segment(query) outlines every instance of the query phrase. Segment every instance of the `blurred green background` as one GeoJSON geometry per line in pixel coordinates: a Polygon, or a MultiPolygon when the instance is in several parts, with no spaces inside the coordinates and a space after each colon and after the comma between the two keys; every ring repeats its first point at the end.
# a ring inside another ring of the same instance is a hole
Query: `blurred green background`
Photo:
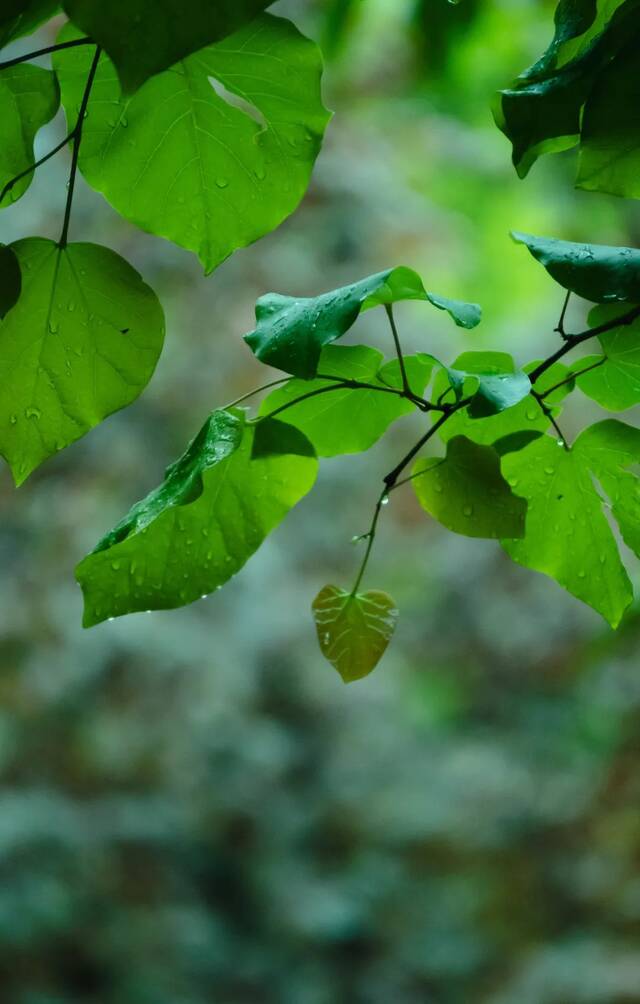
{"type": "MultiPolygon", "coordinates": [[[[317,650],[309,602],[325,582],[349,583],[359,556],[349,539],[366,529],[381,477],[417,436],[410,417],[367,455],[324,463],[318,486],[225,590],[182,611],[134,616],[84,632],[73,565],[137,498],[148,492],[211,410],[264,379],[239,336],[252,326],[253,300],[267,290],[310,295],[398,263],[412,266],[440,293],[483,303],[483,328],[462,333],[429,307],[408,304],[396,312],[406,344],[451,358],[464,348],[503,348],[523,363],[550,351],[563,294],[507,235],[511,227],[573,239],[640,245],[640,215],[635,205],[572,189],[573,154],[545,159],[520,183],[489,111],[493,94],[542,51],[551,34],[553,6],[536,0],[292,0],[275,5],[323,43],[328,54],[326,99],[336,113],[305,204],[279,231],[233,258],[206,280],[189,254],[130,228],[82,184],[70,236],[113,245],[139,268],[168,309],[168,340],[155,378],[142,400],[42,467],[18,493],[2,469],[0,491],[0,1001],[4,1004],[616,1004],[640,1001],[640,618],[636,609],[617,634],[549,580],[511,564],[496,544],[454,536],[427,518],[406,488],[386,508],[367,585],[391,590],[402,610],[398,633],[383,663],[369,679],[347,689],[317,650]]],[[[43,169],[27,197],[2,215],[1,240],[58,233],[68,165],[63,156],[43,169]]],[[[383,317],[366,315],[352,335],[390,350],[383,317]]],[[[576,394],[564,420],[569,433],[592,414],[576,394]]],[[[59,118],[38,140],[43,151],[64,128],[59,118]]],[[[570,321],[576,329],[585,314],[577,305],[570,321]]]]}

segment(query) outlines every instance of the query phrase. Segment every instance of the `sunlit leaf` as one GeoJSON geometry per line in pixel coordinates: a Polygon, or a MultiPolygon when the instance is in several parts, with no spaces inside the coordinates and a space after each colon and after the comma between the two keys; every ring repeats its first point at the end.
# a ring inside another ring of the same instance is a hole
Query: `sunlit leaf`
{"type": "Polygon", "coordinates": [[[524,536],[526,503],[513,493],[501,473],[499,456],[492,447],[478,445],[460,436],[448,441],[446,458],[430,457],[418,459],[412,471],[412,483],[419,501],[423,508],[449,530],[471,537],[492,538],[524,536]]]}
{"type": "Polygon", "coordinates": [[[351,594],[338,587],[329,585],[323,588],[315,599],[312,608],[321,650],[325,657],[337,670],[345,683],[357,681],[369,675],[381,659],[394,633],[399,615],[394,601],[386,592],[371,590],[363,593],[351,594]]]}
{"type": "Polygon", "coordinates": [[[76,573],[85,597],[84,626],[91,626],[108,618],[148,609],[166,609],[182,606],[214,591],[236,574],[285,515],[312,488],[318,468],[315,456],[295,454],[252,456],[255,427],[245,425],[244,412],[215,412],[210,416],[183,456],[167,470],[164,482],[126,516],[79,565],[76,573]]]}
{"type": "Polygon", "coordinates": [[[30,237],[13,245],[22,273],[22,289],[18,301],[0,324],[0,372],[5,375],[0,384],[0,452],[10,464],[16,483],[21,483],[42,461],[81,437],[108,415],[132,402],[147,384],[153,372],[162,347],[164,332],[163,313],[154,292],[143,283],[138,273],[112,250],[92,244],[71,244],[62,250],[52,241],[30,237]]]}
{"type": "Polygon", "coordinates": [[[613,420],[608,420],[585,429],[568,451],[549,436],[541,436],[521,451],[510,453],[502,458],[502,470],[513,490],[528,502],[524,540],[505,540],[501,542],[514,561],[550,576],[571,593],[595,609],[615,628],[634,597],[632,587],[603,507],[603,494],[607,497],[626,537],[640,544],[637,531],[631,531],[639,514],[639,480],[626,469],[640,461],[640,431],[613,420]]]}
{"type": "Polygon", "coordinates": [[[107,3],[100,3],[95,0],[64,0],[64,9],[75,24],[99,43],[114,63],[125,91],[132,92],[141,86],[149,77],[162,71],[207,45],[223,39],[248,24],[274,0],[162,0],[111,0],[107,3]]]}
{"type": "MultiPolygon", "coordinates": [[[[277,227],[296,208],[306,189],[329,116],[320,100],[321,60],[318,48],[287,21],[266,14],[247,29],[203,49],[148,81],[133,97],[123,98],[113,65],[104,55],[100,60],[84,125],[79,167],[87,180],[125,217],[141,228],[197,253],[208,273],[238,248],[246,246],[277,227]]],[[[54,61],[61,83],[63,102],[69,121],[74,123],[93,53],[89,46],[58,51],[54,61]]],[[[70,39],[74,33],[68,28],[60,37],[70,39]]]]}
{"type": "MultiPolygon", "coordinates": [[[[0,71],[0,107],[2,111],[0,118],[0,193],[11,180],[34,164],[33,141],[39,129],[53,118],[59,106],[59,90],[54,74],[47,70],[27,64],[19,64],[0,71]]],[[[30,185],[33,176],[29,174],[13,186],[5,196],[1,205],[6,206],[20,198],[30,185]]]]}
{"type": "Polygon", "coordinates": [[[251,349],[262,362],[304,379],[310,379],[317,374],[320,354],[323,347],[344,335],[354,324],[362,312],[377,306],[408,300],[427,301],[448,312],[458,326],[469,328],[480,323],[481,313],[479,306],[437,297],[426,291],[419,276],[409,268],[399,267],[373,275],[355,283],[312,298],[295,298],[270,292],[258,300],[256,307],[257,328],[244,337],[251,349]]]}

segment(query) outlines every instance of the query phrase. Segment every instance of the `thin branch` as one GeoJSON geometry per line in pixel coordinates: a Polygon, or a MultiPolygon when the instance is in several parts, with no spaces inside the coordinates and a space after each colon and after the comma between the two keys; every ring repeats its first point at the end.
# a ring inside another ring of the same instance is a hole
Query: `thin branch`
{"type": "Polygon", "coordinates": [[[294,406],[304,401],[320,395],[343,389],[350,384],[342,383],[336,383],[330,386],[316,389],[300,396],[289,402],[285,403],[266,415],[260,416],[256,419],[256,423],[263,421],[268,418],[272,418],[294,406]]]}
{"type": "Polygon", "coordinates": [[[411,461],[452,415],[457,411],[464,407],[469,403],[469,399],[465,399],[442,415],[430,428],[391,472],[383,478],[387,492],[393,489],[401,473],[408,465],[411,461]]]}
{"type": "Polygon", "coordinates": [[[591,338],[595,337],[620,327],[629,325],[640,317],[640,306],[635,306],[627,313],[602,324],[596,327],[577,334],[567,336],[566,340],[560,348],[535,368],[529,375],[532,385],[556,362],[560,360],[574,348],[591,338]]]}
{"type": "Polygon", "coordinates": [[[59,51],[84,45],[93,44],[92,38],[87,37],[77,39],[49,46],[0,63],[0,70],[4,70],[19,64],[30,61],[38,57],[59,51]]]}
{"type": "Polygon", "coordinates": [[[91,92],[101,53],[101,49],[97,45],[87,80],[80,107],[77,121],[73,133],[73,152],[68,187],[68,191],[62,230],[59,242],[59,247],[64,248],[67,242],[77,171],[79,154],[82,137],[84,120],[91,92]]]}
{"type": "Polygon", "coordinates": [[[367,547],[362,561],[354,584],[351,591],[351,597],[356,594],[364,576],[371,554],[376,535],[378,521],[381,513],[382,507],[388,500],[388,493],[385,486],[378,499],[374,511],[371,525],[368,533],[361,539],[367,539],[367,547]]]}
{"type": "Polygon", "coordinates": [[[253,390],[245,394],[228,404],[224,406],[222,410],[226,410],[236,406],[256,395],[264,391],[273,387],[288,383],[294,378],[292,377],[285,377],[272,381],[253,390]]]}
{"type": "Polygon", "coordinates": [[[572,382],[579,377],[601,366],[602,364],[608,360],[606,356],[602,356],[600,359],[581,370],[572,372],[565,378],[543,392],[539,397],[542,400],[555,391],[572,382]]]}
{"type": "Polygon", "coordinates": [[[0,193],[0,205],[6,196],[20,180],[32,173],[39,167],[45,163],[66,146],[73,140],[75,133],[74,129],[55,147],[32,165],[10,180],[4,187],[0,193]]]}
{"type": "Polygon", "coordinates": [[[563,339],[567,337],[564,324],[567,311],[571,295],[571,290],[568,290],[566,294],[558,323],[555,329],[556,332],[560,334],[563,339]]]}
{"type": "Polygon", "coordinates": [[[392,304],[385,304],[385,308],[389,322],[393,338],[400,369],[402,381],[403,389],[406,396],[410,397],[412,394],[407,375],[403,353],[397,328],[393,312],[392,304]]]}
{"type": "Polygon", "coordinates": [[[556,420],[550,408],[546,405],[541,396],[532,389],[530,393],[538,403],[543,413],[547,418],[555,430],[559,437],[559,440],[564,449],[569,452],[570,448],[565,437],[556,420]]]}

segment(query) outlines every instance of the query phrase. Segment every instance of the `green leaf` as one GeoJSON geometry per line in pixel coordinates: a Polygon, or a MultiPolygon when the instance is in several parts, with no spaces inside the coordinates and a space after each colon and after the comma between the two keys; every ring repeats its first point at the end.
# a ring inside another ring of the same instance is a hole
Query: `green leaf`
{"type": "Polygon", "coordinates": [[[59,8],[58,0],[3,0],[3,9],[0,15],[0,49],[10,42],[34,31],[37,27],[56,13],[59,8]]]}
{"type": "Polygon", "coordinates": [[[590,301],[604,303],[610,301],[640,302],[640,250],[626,247],[617,247],[595,244],[583,244],[513,232],[512,236],[516,242],[525,244],[535,259],[542,264],[555,281],[568,290],[590,301]]]}
{"type": "MultiPolygon", "coordinates": [[[[79,164],[85,179],[125,217],[139,227],[197,253],[209,273],[236,249],[246,246],[277,227],[295,209],[306,190],[329,116],[322,104],[320,86],[322,68],[319,50],[287,21],[266,14],[247,29],[202,50],[151,80],[131,98],[123,98],[112,63],[105,56],[100,60],[84,125],[79,164]]],[[[69,122],[74,124],[93,53],[87,46],[57,52],[54,61],[69,122]]],[[[67,29],[61,37],[68,40],[75,34],[67,29]]]]}
{"type": "Polygon", "coordinates": [[[499,455],[490,446],[480,446],[460,436],[448,441],[446,458],[427,457],[419,459],[412,470],[412,482],[421,507],[449,530],[470,537],[493,538],[524,536],[526,503],[515,495],[501,474],[499,455]]]}
{"type": "MultiPolygon", "coordinates": [[[[593,355],[578,360],[575,364],[576,373],[591,366],[596,367],[575,378],[577,386],[589,397],[596,401],[600,406],[611,411],[621,411],[640,403],[640,319],[631,324],[622,326],[598,337],[604,356],[593,355]]],[[[589,325],[596,327],[611,320],[621,313],[620,305],[607,305],[593,309],[589,316],[589,325]]]]}
{"type": "MultiPolygon", "coordinates": [[[[385,364],[381,352],[366,346],[346,346],[326,345],[320,356],[319,372],[346,380],[356,380],[380,387],[380,391],[336,387],[336,381],[317,378],[309,381],[294,379],[272,393],[262,403],[259,414],[267,415],[304,395],[331,388],[288,408],[279,415],[280,420],[300,429],[313,444],[319,456],[327,457],[364,451],[371,447],[397,418],[416,410],[411,402],[387,391],[388,387],[401,388],[402,384],[397,361],[385,364]]],[[[419,396],[423,393],[435,364],[430,355],[405,356],[405,365],[411,389],[419,396]]]]}
{"type": "Polygon", "coordinates": [[[426,291],[418,274],[405,266],[381,272],[352,284],[312,298],[295,298],[274,293],[267,294],[259,299],[256,306],[257,328],[244,337],[254,353],[262,362],[304,379],[310,379],[317,374],[320,354],[323,347],[344,335],[354,324],[362,312],[377,306],[408,300],[428,301],[440,309],[446,309],[459,327],[473,327],[480,322],[481,312],[479,306],[441,298],[426,291]]]}
{"type": "Polygon", "coordinates": [[[338,587],[330,585],[323,588],[315,599],[312,608],[321,650],[326,659],[336,668],[345,683],[355,682],[369,675],[377,665],[386,650],[395,630],[399,614],[394,600],[385,592],[373,590],[362,593],[351,594],[338,587]]]}
{"type": "Polygon", "coordinates": [[[583,189],[600,191],[627,197],[640,197],[640,123],[636,111],[640,104],[640,76],[638,72],[638,56],[640,37],[640,32],[600,75],[586,102],[582,126],[582,138],[577,179],[577,186],[583,189]]]}
{"type": "MultiPolygon", "coordinates": [[[[469,408],[462,409],[451,416],[439,431],[440,438],[445,442],[456,436],[462,435],[480,445],[491,445],[504,438],[523,432],[530,433],[546,431],[551,423],[537,401],[529,394],[512,407],[497,414],[482,418],[472,417],[469,408]]],[[[484,368],[493,360],[497,366],[504,357],[504,353],[483,352],[479,353],[467,352],[457,358],[452,366],[455,370],[473,374],[474,370],[484,368]]],[[[569,369],[560,363],[556,363],[536,381],[537,393],[543,393],[571,375],[569,369]]],[[[555,419],[560,413],[559,403],[572,388],[570,384],[553,392],[546,401],[555,419]]],[[[435,377],[433,397],[437,398],[447,387],[449,381],[446,371],[435,377]]],[[[524,373],[530,373],[539,363],[534,360],[523,368],[524,373]]]]}
{"type": "Polygon", "coordinates": [[[92,244],[72,244],[61,250],[53,241],[33,237],[11,245],[19,261],[22,274],[21,296],[0,325],[0,370],[9,377],[0,384],[0,452],[8,462],[18,485],[45,459],[75,441],[111,413],[131,403],[148,383],[160,354],[164,336],[163,312],[155,295],[132,267],[111,250],[92,244]]]}
{"type": "MultiPolygon", "coordinates": [[[[59,89],[54,74],[47,70],[27,64],[19,64],[0,71],[0,105],[2,112],[0,127],[0,193],[11,180],[34,165],[33,141],[39,129],[53,118],[59,106],[59,89]]],[[[32,178],[30,173],[14,185],[5,196],[3,202],[5,206],[18,200],[30,185],[32,178]]]]}
{"type": "Polygon", "coordinates": [[[465,353],[462,358],[468,368],[455,366],[445,370],[447,378],[453,389],[457,400],[461,400],[465,396],[474,395],[467,409],[471,418],[485,418],[513,407],[529,395],[531,384],[529,378],[525,372],[516,368],[511,356],[505,353],[485,352],[465,353]]]}
{"type": "Polygon", "coordinates": [[[116,67],[125,92],[134,92],[149,78],[208,45],[221,40],[249,24],[271,4],[273,0],[168,0],[111,0],[105,5],[92,0],[64,0],[64,8],[71,20],[106,51],[116,67]]]}
{"type": "Polygon", "coordinates": [[[164,483],[131,511],[78,566],[76,574],[85,598],[84,626],[89,627],[106,619],[146,609],[167,609],[182,606],[212,592],[236,574],[285,515],[312,487],[318,470],[316,457],[287,454],[257,458],[252,456],[255,427],[245,424],[244,412],[213,412],[182,458],[167,470],[164,483]]]}
{"type": "Polygon", "coordinates": [[[16,303],[20,295],[22,281],[19,263],[14,250],[10,247],[0,244],[0,321],[16,303]]]}
{"type": "Polygon", "coordinates": [[[624,469],[640,461],[640,431],[613,420],[608,420],[585,429],[568,452],[548,436],[541,436],[524,449],[502,457],[502,470],[514,491],[528,501],[525,538],[521,541],[505,540],[502,545],[516,562],[550,576],[572,594],[598,611],[613,627],[617,626],[633,598],[632,588],[603,508],[602,492],[606,495],[626,539],[639,543],[637,530],[638,504],[638,479],[624,469]]]}

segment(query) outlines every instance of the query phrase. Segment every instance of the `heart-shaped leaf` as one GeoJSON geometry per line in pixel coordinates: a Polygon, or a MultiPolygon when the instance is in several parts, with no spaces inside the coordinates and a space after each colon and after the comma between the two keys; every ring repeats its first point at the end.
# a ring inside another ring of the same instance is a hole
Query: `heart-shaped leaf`
{"type": "Polygon", "coordinates": [[[0,324],[0,369],[7,377],[0,382],[0,452],[10,465],[18,485],[44,460],[78,439],[107,416],[135,400],[153,374],[164,340],[164,315],[156,296],[131,266],[113,251],[95,244],[77,243],[61,248],[51,240],[29,238],[11,245],[20,263],[22,287],[19,299],[0,324]]]}
{"type": "Polygon", "coordinates": [[[328,585],[321,590],[312,605],[321,651],[337,670],[345,683],[354,682],[369,675],[381,659],[395,631],[399,613],[394,600],[385,592],[373,590],[362,593],[351,594],[336,586],[328,585]]]}
{"type": "Polygon", "coordinates": [[[270,292],[258,300],[256,307],[257,327],[244,338],[254,353],[262,362],[304,379],[310,379],[316,376],[322,348],[345,334],[355,323],[361,312],[383,304],[387,305],[406,300],[422,300],[448,312],[458,326],[469,328],[475,327],[481,321],[481,311],[479,306],[440,297],[426,291],[419,276],[409,268],[398,267],[371,276],[352,284],[312,298],[295,298],[270,292]]]}

